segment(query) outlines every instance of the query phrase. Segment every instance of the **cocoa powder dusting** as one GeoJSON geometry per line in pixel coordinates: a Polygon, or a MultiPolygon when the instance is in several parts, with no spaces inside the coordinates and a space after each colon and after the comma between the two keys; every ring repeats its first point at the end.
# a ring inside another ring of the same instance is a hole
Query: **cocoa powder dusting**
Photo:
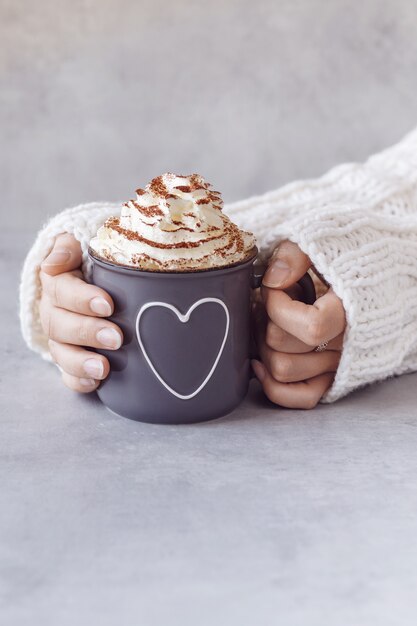
{"type": "MultiPolygon", "coordinates": [[[[147,206],[141,205],[135,200],[131,200],[131,203],[139,212],[148,217],[152,217],[159,216],[163,217],[164,213],[162,209],[157,205],[151,205],[147,206]]],[[[125,205],[128,206],[128,204],[125,205]]]]}
{"type": "Polygon", "coordinates": [[[112,217],[107,220],[106,227],[114,230],[131,241],[141,241],[149,246],[162,249],[195,248],[199,247],[201,244],[218,239],[218,236],[208,238],[197,241],[166,244],[159,242],[152,241],[142,236],[136,232],[128,230],[120,226],[120,221],[118,217],[112,217]]]}
{"type": "Polygon", "coordinates": [[[149,184],[149,188],[152,193],[163,198],[166,198],[169,194],[168,190],[163,181],[163,179],[162,175],[159,176],[154,178],[149,184]]]}
{"type": "MultiPolygon", "coordinates": [[[[181,221],[176,220],[172,220],[173,224],[174,224],[180,227],[175,230],[175,232],[183,231],[194,232],[195,232],[195,230],[191,228],[184,226],[181,221]]],[[[164,232],[171,232],[173,231],[169,231],[162,229],[164,232]]]]}
{"type": "Polygon", "coordinates": [[[208,189],[209,187],[209,183],[203,182],[202,183],[201,179],[198,174],[191,174],[189,178],[190,178],[190,182],[192,187],[193,187],[193,190],[204,189],[208,189]]]}
{"type": "Polygon", "coordinates": [[[179,186],[175,186],[174,189],[177,189],[185,193],[190,193],[191,191],[191,186],[185,185],[181,185],[179,186]]]}

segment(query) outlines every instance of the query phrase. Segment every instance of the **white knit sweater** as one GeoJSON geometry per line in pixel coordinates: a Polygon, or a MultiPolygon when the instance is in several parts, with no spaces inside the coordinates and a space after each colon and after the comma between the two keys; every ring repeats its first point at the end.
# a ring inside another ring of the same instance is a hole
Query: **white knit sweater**
{"type": "MultiPolygon", "coordinates": [[[[242,228],[254,232],[262,254],[267,257],[281,240],[288,238],[298,244],[343,301],[347,322],[341,361],[332,387],[322,400],[332,402],[361,386],[399,374],[417,370],[417,128],[396,145],[369,158],[364,164],[350,163],[337,166],[319,179],[294,182],[274,191],[225,206],[224,210],[242,228]]],[[[119,212],[121,204],[91,203],[64,210],[53,218],[40,232],[24,263],[20,291],[20,315],[22,332],[27,345],[50,361],[46,338],[40,324],[38,307],[40,295],[39,266],[52,247],[56,235],[63,232],[72,232],[83,248],[83,270],[87,280],[89,276],[87,249],[89,241],[106,218],[119,212]]]]}

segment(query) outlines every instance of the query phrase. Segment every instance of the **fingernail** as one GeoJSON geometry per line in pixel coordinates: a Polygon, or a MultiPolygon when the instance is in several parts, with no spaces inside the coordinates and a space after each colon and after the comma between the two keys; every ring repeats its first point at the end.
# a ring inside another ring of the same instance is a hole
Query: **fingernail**
{"type": "Polygon", "coordinates": [[[104,367],[102,362],[97,359],[91,358],[84,361],[83,368],[86,374],[96,379],[101,379],[103,375],[104,371],[104,367]]]}
{"type": "Polygon", "coordinates": [[[66,249],[56,249],[44,260],[42,264],[46,266],[52,266],[66,264],[64,263],[68,262],[71,256],[71,252],[66,249]]]}
{"type": "Polygon", "coordinates": [[[263,280],[263,284],[270,287],[279,287],[288,277],[290,272],[290,268],[288,264],[280,259],[275,259],[271,264],[265,274],[263,280]]]}
{"type": "Polygon", "coordinates": [[[265,378],[265,369],[262,363],[257,360],[253,359],[252,358],[251,363],[252,367],[256,376],[261,383],[265,378]]]}
{"type": "Polygon", "coordinates": [[[102,297],[98,296],[90,299],[90,308],[93,312],[103,316],[107,316],[111,315],[111,305],[102,297]]]}
{"type": "Polygon", "coordinates": [[[118,332],[113,328],[103,328],[97,332],[96,337],[99,342],[105,347],[113,349],[118,349],[121,345],[122,341],[120,336],[118,332]]]}
{"type": "Polygon", "coordinates": [[[81,378],[79,379],[80,385],[81,385],[85,387],[90,387],[95,386],[96,382],[94,379],[86,378],[81,378]]]}

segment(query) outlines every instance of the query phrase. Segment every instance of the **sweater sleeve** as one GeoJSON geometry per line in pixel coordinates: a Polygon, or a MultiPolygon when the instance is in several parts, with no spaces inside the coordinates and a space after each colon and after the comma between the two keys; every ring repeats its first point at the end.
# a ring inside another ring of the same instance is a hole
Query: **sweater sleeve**
{"type": "Polygon", "coordinates": [[[89,266],[87,252],[90,239],[95,235],[99,226],[104,222],[106,218],[120,211],[120,204],[100,203],[90,203],[67,209],[58,214],[49,221],[38,234],[36,239],[28,253],[22,269],[19,296],[19,308],[21,331],[24,339],[29,348],[37,352],[45,359],[51,361],[47,340],[41,326],[39,313],[40,289],[39,271],[40,265],[52,248],[56,236],[65,232],[72,233],[81,244],[83,255],[83,272],[87,279],[89,278],[89,266]]]}
{"type": "MultiPolygon", "coordinates": [[[[284,239],[295,241],[309,257],[343,302],[347,320],[342,356],[334,383],[322,401],[332,402],[361,386],[398,374],[417,370],[417,231],[417,128],[397,144],[373,156],[364,163],[350,163],[337,166],[319,179],[294,182],[277,190],[224,206],[224,210],[241,228],[254,232],[262,257],[268,258],[278,243],[284,239]]],[[[96,203],[68,209],[54,217],[39,234],[25,261],[20,290],[20,310],[22,333],[29,347],[49,359],[47,342],[40,325],[38,307],[40,291],[39,280],[39,265],[51,248],[56,234],[69,231],[80,241],[83,251],[83,269],[87,279],[89,275],[87,256],[88,241],[107,217],[120,211],[120,204],[96,203]]]]}
{"type": "Polygon", "coordinates": [[[321,401],[333,402],[357,388],[392,376],[417,370],[417,128],[397,144],[371,157],[363,164],[353,163],[337,166],[320,179],[296,182],[264,195],[227,206],[228,213],[241,228],[253,231],[260,245],[262,255],[267,258],[281,240],[288,239],[298,244],[343,302],[347,320],[342,356],[334,382],[321,401]]]}

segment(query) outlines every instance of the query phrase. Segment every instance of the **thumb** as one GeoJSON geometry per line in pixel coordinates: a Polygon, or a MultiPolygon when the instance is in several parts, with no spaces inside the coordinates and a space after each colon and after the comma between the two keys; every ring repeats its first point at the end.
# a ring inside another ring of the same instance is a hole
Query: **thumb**
{"type": "Polygon", "coordinates": [[[284,289],[289,287],[298,281],[307,271],[311,266],[311,261],[308,256],[301,251],[297,244],[286,240],[281,243],[275,251],[270,260],[268,268],[263,278],[263,285],[267,287],[284,289]]]}
{"type": "Polygon", "coordinates": [[[65,233],[57,236],[52,249],[41,265],[41,270],[47,274],[53,276],[79,268],[81,264],[82,254],[80,243],[70,233],[65,233]]]}

